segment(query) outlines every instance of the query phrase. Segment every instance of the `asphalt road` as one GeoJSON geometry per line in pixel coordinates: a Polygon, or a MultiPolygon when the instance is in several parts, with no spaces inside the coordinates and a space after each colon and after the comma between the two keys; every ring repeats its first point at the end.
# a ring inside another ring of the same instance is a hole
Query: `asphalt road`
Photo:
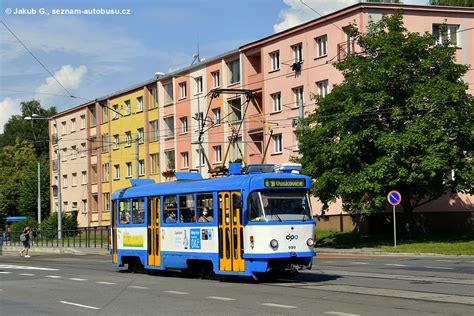
{"type": "Polygon", "coordinates": [[[0,315],[230,315],[337,315],[341,316],[362,315],[471,315],[474,308],[474,257],[446,257],[442,256],[428,257],[373,256],[324,254],[318,256],[311,271],[303,272],[294,277],[256,284],[247,278],[222,282],[212,279],[196,279],[188,278],[179,273],[168,272],[160,275],[136,274],[112,268],[109,257],[104,255],[37,254],[29,258],[3,254],[0,258],[0,315]]]}

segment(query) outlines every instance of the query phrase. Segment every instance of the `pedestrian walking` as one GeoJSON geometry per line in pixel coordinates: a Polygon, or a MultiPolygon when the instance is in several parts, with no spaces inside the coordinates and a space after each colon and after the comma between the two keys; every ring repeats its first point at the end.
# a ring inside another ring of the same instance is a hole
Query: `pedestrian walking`
{"type": "Polygon", "coordinates": [[[24,249],[19,252],[20,257],[21,256],[23,256],[26,258],[30,258],[30,256],[28,253],[28,252],[30,248],[29,240],[30,238],[30,227],[27,225],[26,225],[23,230],[23,231],[20,236],[20,241],[23,243],[24,249]]]}

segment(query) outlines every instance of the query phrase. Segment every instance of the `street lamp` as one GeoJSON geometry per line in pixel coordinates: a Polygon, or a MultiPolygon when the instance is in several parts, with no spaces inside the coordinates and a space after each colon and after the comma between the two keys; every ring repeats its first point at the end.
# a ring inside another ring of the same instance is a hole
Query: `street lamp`
{"type": "MultiPolygon", "coordinates": [[[[58,178],[58,204],[57,208],[58,224],[58,239],[62,239],[62,225],[61,210],[62,206],[61,187],[61,180],[60,157],[60,150],[59,146],[58,127],[56,119],[52,118],[56,125],[56,132],[57,150],[57,154],[58,178]]],[[[41,201],[40,194],[40,182],[39,161],[38,164],[38,222],[41,223],[41,204],[40,206],[41,201]]],[[[32,121],[35,120],[49,120],[49,118],[41,117],[36,114],[32,114],[32,116],[25,117],[24,119],[32,121]]],[[[49,130],[49,125],[48,128],[49,130]]]]}

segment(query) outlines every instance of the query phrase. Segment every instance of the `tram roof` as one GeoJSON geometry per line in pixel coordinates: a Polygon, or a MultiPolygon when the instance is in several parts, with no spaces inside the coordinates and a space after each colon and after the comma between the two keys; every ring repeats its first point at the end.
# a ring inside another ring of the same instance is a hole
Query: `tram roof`
{"type": "Polygon", "coordinates": [[[227,191],[245,189],[249,187],[249,183],[253,180],[274,179],[290,179],[307,178],[307,185],[304,189],[309,188],[310,182],[308,177],[300,174],[282,173],[258,173],[256,174],[233,175],[220,178],[215,178],[191,181],[179,181],[138,185],[118,190],[113,193],[112,199],[125,198],[130,198],[146,196],[161,195],[171,195],[189,193],[194,193],[220,191],[229,190],[227,191]]]}

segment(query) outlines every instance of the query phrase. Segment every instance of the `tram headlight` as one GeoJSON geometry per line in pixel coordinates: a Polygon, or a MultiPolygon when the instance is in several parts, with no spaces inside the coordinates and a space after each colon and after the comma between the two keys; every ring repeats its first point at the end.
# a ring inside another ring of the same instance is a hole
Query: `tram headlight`
{"type": "Polygon", "coordinates": [[[309,247],[313,247],[314,245],[314,239],[312,238],[308,238],[306,242],[309,247]]]}
{"type": "Polygon", "coordinates": [[[276,239],[272,239],[270,242],[270,244],[271,248],[276,249],[278,246],[278,241],[276,239]]]}

